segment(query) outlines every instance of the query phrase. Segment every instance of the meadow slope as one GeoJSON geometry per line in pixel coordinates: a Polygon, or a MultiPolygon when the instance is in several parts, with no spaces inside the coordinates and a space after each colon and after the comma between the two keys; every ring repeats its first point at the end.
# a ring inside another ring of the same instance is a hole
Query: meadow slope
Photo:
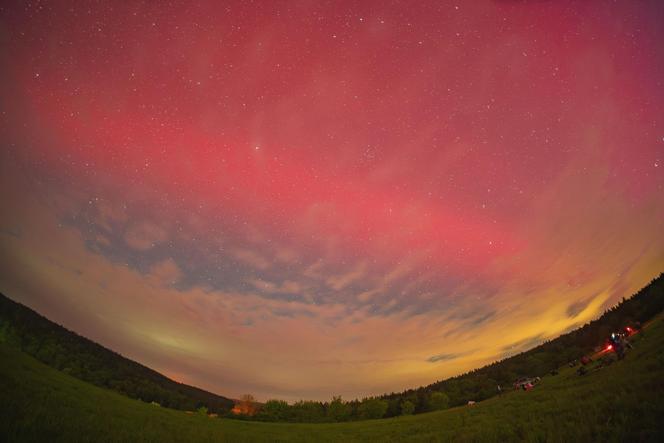
{"type": "Polygon", "coordinates": [[[577,376],[572,368],[563,368],[559,375],[545,377],[540,386],[530,392],[514,391],[474,405],[419,415],[378,420],[332,424],[299,424],[251,422],[207,417],[154,406],[81,381],[47,366],[7,344],[0,344],[0,391],[2,395],[0,406],[0,440],[7,441],[183,442],[194,441],[236,442],[271,441],[464,441],[660,441],[664,433],[664,358],[664,322],[661,314],[651,324],[644,335],[635,340],[635,348],[624,360],[584,376],[577,376]]]}

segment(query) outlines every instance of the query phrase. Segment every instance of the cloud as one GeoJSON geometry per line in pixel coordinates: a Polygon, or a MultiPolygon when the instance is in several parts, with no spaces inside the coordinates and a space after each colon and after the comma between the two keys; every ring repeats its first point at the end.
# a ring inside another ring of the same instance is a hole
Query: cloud
{"type": "Polygon", "coordinates": [[[463,353],[444,353],[442,354],[434,355],[428,358],[427,361],[433,363],[443,361],[447,361],[454,360],[466,354],[463,353]]]}
{"type": "Polygon", "coordinates": [[[361,262],[355,268],[344,274],[331,276],[326,279],[326,283],[332,288],[337,291],[342,290],[350,284],[356,281],[361,279],[365,276],[366,268],[366,262],[361,262]]]}
{"type": "Polygon", "coordinates": [[[281,317],[286,317],[293,318],[297,316],[316,317],[316,313],[308,309],[298,308],[290,308],[286,306],[271,309],[271,312],[275,315],[281,317]]]}
{"type": "Polygon", "coordinates": [[[271,267],[270,262],[266,259],[259,253],[249,249],[240,248],[236,248],[231,250],[230,252],[233,257],[241,262],[249,265],[260,270],[265,270],[271,267]]]}
{"type": "Polygon", "coordinates": [[[149,277],[153,279],[160,284],[165,286],[174,285],[180,281],[182,277],[182,271],[172,258],[168,258],[153,265],[150,270],[149,277]]]}
{"type": "Polygon", "coordinates": [[[379,290],[375,289],[371,289],[371,290],[364,291],[357,295],[357,300],[363,303],[365,303],[372,299],[373,297],[379,293],[379,290]]]}
{"type": "Polygon", "coordinates": [[[107,231],[112,231],[116,225],[123,225],[127,222],[128,218],[127,210],[126,206],[117,203],[110,199],[106,199],[100,200],[98,199],[93,201],[97,212],[96,217],[96,222],[107,231]]]}
{"type": "Polygon", "coordinates": [[[473,305],[467,306],[463,306],[456,308],[450,310],[450,314],[447,318],[451,320],[459,321],[462,327],[467,328],[473,328],[482,324],[495,317],[497,313],[497,311],[491,308],[489,304],[487,303],[482,306],[473,305]]]}
{"type": "Polygon", "coordinates": [[[111,240],[106,236],[102,234],[97,234],[93,240],[93,244],[98,247],[101,246],[101,247],[105,247],[107,248],[111,246],[111,240]]]}
{"type": "Polygon", "coordinates": [[[519,352],[519,351],[531,348],[541,343],[544,339],[543,334],[537,334],[537,335],[523,339],[519,340],[508,345],[502,347],[501,351],[519,352]]]}
{"type": "Polygon", "coordinates": [[[166,230],[154,223],[146,221],[131,224],[126,230],[124,236],[125,243],[132,248],[139,251],[145,251],[149,250],[158,244],[163,242],[168,238],[166,230]]]}
{"type": "Polygon", "coordinates": [[[496,311],[491,311],[478,316],[468,321],[472,326],[477,326],[489,320],[495,316],[496,315],[496,311]]]}
{"type": "Polygon", "coordinates": [[[288,280],[283,282],[279,288],[279,292],[282,292],[290,294],[301,294],[304,290],[303,286],[299,283],[295,281],[290,281],[288,280]]]}
{"type": "Polygon", "coordinates": [[[19,239],[21,238],[21,230],[19,229],[0,229],[0,234],[10,236],[19,239]]]}
{"type": "Polygon", "coordinates": [[[593,299],[595,296],[594,294],[592,297],[582,300],[576,301],[568,306],[566,312],[567,316],[572,319],[576,318],[579,314],[585,310],[585,309],[593,299]]]}
{"type": "Polygon", "coordinates": [[[279,261],[284,263],[293,264],[297,263],[300,259],[300,255],[296,251],[291,248],[283,247],[276,247],[274,253],[275,258],[279,261]]]}
{"type": "Polygon", "coordinates": [[[268,293],[272,293],[276,291],[277,287],[275,283],[261,279],[252,279],[248,282],[251,284],[257,289],[264,292],[268,293]]]}

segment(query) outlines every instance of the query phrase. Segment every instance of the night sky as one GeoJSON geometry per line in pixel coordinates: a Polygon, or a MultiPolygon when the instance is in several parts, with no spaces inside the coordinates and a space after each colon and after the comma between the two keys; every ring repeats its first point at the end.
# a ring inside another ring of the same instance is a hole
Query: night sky
{"type": "Polygon", "coordinates": [[[3,2],[0,8],[0,291],[73,330],[180,381],[234,397],[250,392],[259,399],[329,399],[333,394],[351,398],[421,386],[509,356],[586,323],[664,271],[664,9],[661,1],[289,1],[251,2],[3,2]]]}

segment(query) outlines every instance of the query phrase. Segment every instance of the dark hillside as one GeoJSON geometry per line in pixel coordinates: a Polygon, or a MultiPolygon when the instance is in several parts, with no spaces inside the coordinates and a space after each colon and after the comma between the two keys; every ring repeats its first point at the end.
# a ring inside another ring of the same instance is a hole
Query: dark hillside
{"type": "Polygon", "coordinates": [[[46,364],[80,379],[101,387],[108,388],[133,398],[149,402],[156,402],[163,406],[183,410],[194,410],[202,406],[207,407],[210,412],[225,412],[233,408],[233,400],[184,384],[176,382],[155,371],[122,356],[45,318],[28,308],[0,294],[0,340],[9,343],[46,364]]]}
{"type": "Polygon", "coordinates": [[[645,323],[664,310],[664,273],[660,275],[629,299],[624,299],[617,305],[608,310],[599,318],[577,329],[527,351],[464,374],[423,387],[380,397],[390,402],[387,416],[398,414],[399,406],[403,401],[412,401],[416,406],[415,413],[429,411],[428,400],[433,392],[444,392],[449,398],[450,407],[465,404],[468,400],[480,401],[496,395],[498,385],[510,389],[513,382],[520,377],[544,376],[553,370],[593,352],[604,343],[611,332],[621,330],[627,326],[645,323]]]}

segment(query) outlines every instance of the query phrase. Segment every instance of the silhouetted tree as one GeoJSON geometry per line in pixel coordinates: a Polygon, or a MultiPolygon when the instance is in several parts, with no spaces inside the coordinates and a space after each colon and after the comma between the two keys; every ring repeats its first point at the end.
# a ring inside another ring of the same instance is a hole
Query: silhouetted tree
{"type": "Polygon", "coordinates": [[[373,419],[382,418],[385,414],[387,410],[388,405],[387,401],[374,398],[365,398],[358,406],[358,417],[361,419],[373,419]]]}
{"type": "Polygon", "coordinates": [[[407,400],[401,403],[401,415],[412,415],[415,411],[415,404],[409,400],[407,400]]]}
{"type": "Polygon", "coordinates": [[[334,396],[328,407],[327,412],[328,417],[334,421],[339,422],[348,420],[350,416],[351,410],[348,404],[344,402],[340,396],[334,396]]]}
{"type": "Polygon", "coordinates": [[[429,395],[428,402],[428,410],[430,411],[441,410],[445,409],[449,407],[449,397],[445,393],[441,392],[433,392],[429,395]]]}

